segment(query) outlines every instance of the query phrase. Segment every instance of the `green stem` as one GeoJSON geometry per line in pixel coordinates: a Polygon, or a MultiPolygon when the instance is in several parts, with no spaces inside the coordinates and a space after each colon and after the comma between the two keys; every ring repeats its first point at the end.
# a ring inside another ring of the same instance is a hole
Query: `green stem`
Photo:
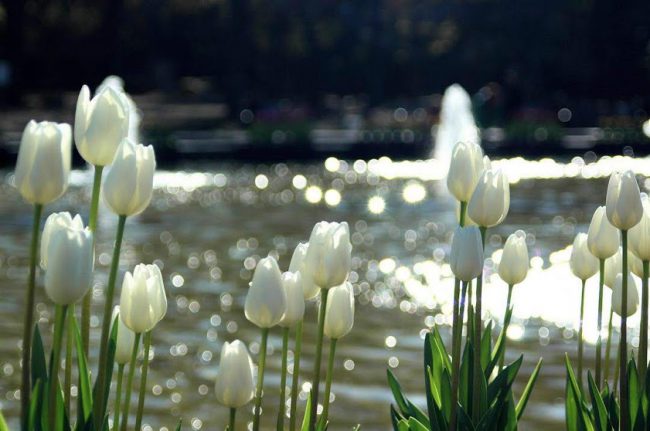
{"type": "Polygon", "coordinates": [[[601,378],[602,374],[602,331],[603,309],[603,299],[605,264],[605,259],[600,259],[599,264],[599,288],[598,299],[597,322],[597,328],[598,336],[596,346],[595,371],[595,381],[598,388],[602,388],[602,382],[601,378]]]}
{"type": "Polygon", "coordinates": [[[27,423],[29,411],[31,386],[30,379],[30,375],[31,369],[30,364],[31,358],[32,336],[34,328],[34,309],[35,287],[37,256],[40,232],[40,222],[43,210],[43,205],[39,204],[35,204],[33,208],[33,219],[31,236],[28,284],[26,292],[22,352],[22,371],[21,394],[21,421],[23,431],[27,431],[27,423]]]}
{"type": "Polygon", "coordinates": [[[57,423],[64,418],[59,416],[59,409],[57,409],[57,399],[59,395],[60,388],[58,376],[60,366],[63,331],[66,313],[68,305],[56,305],[55,310],[55,318],[52,357],[50,364],[49,401],[49,418],[50,430],[58,430],[57,423]]]}
{"type": "Polygon", "coordinates": [[[608,323],[608,335],[606,343],[606,348],[604,369],[604,373],[603,382],[607,382],[609,378],[610,366],[611,348],[611,344],[613,328],[613,309],[610,304],[609,320],[608,323]]]}
{"type": "MultiPolygon", "coordinates": [[[[95,166],[92,195],[91,198],[91,205],[90,209],[88,227],[94,234],[96,230],[101,182],[103,167],[101,166],[95,166]]],[[[91,308],[92,289],[90,289],[84,297],[82,302],[81,325],[81,331],[82,343],[86,357],[88,357],[89,349],[90,308],[91,308]]],[[[96,235],[93,235],[93,250],[95,247],[96,235]]]]}
{"type": "Polygon", "coordinates": [[[466,216],[467,202],[461,201],[460,202],[459,225],[460,227],[464,227],[465,223],[466,216]]]}
{"type": "Polygon", "coordinates": [[[290,431],[295,431],[297,402],[299,378],[300,367],[301,349],[303,329],[303,322],[302,320],[298,322],[296,329],[295,341],[294,358],[294,362],[292,376],[292,385],[290,411],[290,431]]]}
{"type": "Polygon", "coordinates": [[[288,340],[289,338],[289,328],[285,327],[283,330],[282,359],[281,377],[280,390],[280,401],[277,422],[277,431],[284,431],[285,406],[286,404],[285,395],[286,388],[287,368],[288,340]]]}
{"type": "Polygon", "coordinates": [[[72,367],[72,360],[73,340],[74,336],[73,332],[74,304],[72,304],[67,314],[66,327],[66,351],[65,366],[64,389],[65,408],[69,418],[71,416],[71,391],[72,367]]]}
{"type": "Polygon", "coordinates": [[[269,328],[262,328],[262,335],[258,368],[258,374],[255,401],[253,431],[258,431],[260,426],[261,405],[263,394],[264,375],[266,356],[267,344],[269,328]]]}
{"type": "Polygon", "coordinates": [[[582,390],[583,385],[583,381],[582,377],[583,373],[583,349],[584,351],[583,332],[584,306],[585,292],[586,280],[582,280],[581,295],[580,310],[578,339],[578,384],[582,390]]]}
{"type": "Polygon", "coordinates": [[[146,392],[146,387],[149,364],[149,356],[152,337],[152,330],[146,332],[144,338],[144,352],[143,363],[141,369],[141,374],[138,405],[136,419],[136,423],[135,430],[140,430],[141,428],[146,392]]]}
{"type": "Polygon", "coordinates": [[[229,431],[233,431],[236,429],[235,428],[236,408],[230,408],[229,428],[228,429],[229,431]]]}
{"type": "Polygon", "coordinates": [[[314,371],[314,379],[312,384],[311,393],[310,420],[309,431],[315,431],[318,402],[322,350],[324,326],[325,315],[327,299],[329,290],[327,289],[321,289],[321,298],[320,309],[318,319],[318,332],[317,337],[315,362],[314,371]]]}
{"type": "Polygon", "coordinates": [[[120,426],[121,431],[126,431],[128,421],[132,389],[133,379],[136,363],[136,361],[141,334],[142,333],[136,333],[135,336],[129,366],[129,372],[127,376],[127,384],[125,390],[125,397],[123,406],[122,415],[120,426]]]}
{"type": "MultiPolygon", "coordinates": [[[[452,406],[449,424],[449,430],[452,431],[456,429],[457,411],[456,407],[458,399],[459,371],[460,369],[460,335],[462,332],[462,325],[463,317],[460,310],[462,301],[460,289],[461,281],[456,277],[454,287],[454,300],[452,318],[452,377],[451,400],[451,406],[452,406]]],[[[465,282],[463,291],[467,290],[465,282]]],[[[461,213],[462,211],[462,202],[461,204],[461,213]]]]}
{"type": "Polygon", "coordinates": [[[638,357],[640,381],[642,387],[645,387],[647,367],[648,363],[647,357],[648,335],[648,288],[649,266],[650,262],[646,260],[642,261],[643,268],[642,291],[641,320],[640,341],[638,357]]]}
{"type": "Polygon", "coordinates": [[[620,359],[620,349],[617,353],[615,367],[614,381],[613,383],[612,390],[615,394],[616,388],[618,385],[619,379],[620,359]]]}
{"type": "Polygon", "coordinates": [[[328,364],[326,378],[326,384],[325,388],[323,414],[322,412],[321,420],[322,424],[326,424],[328,419],[329,407],[330,401],[331,385],[333,377],[333,366],[334,362],[337,339],[331,339],[330,343],[330,347],[328,359],[328,364]]]}
{"type": "MultiPolygon", "coordinates": [[[[507,298],[506,307],[504,315],[504,323],[505,325],[506,316],[510,308],[511,304],[512,293],[513,289],[513,285],[509,283],[508,287],[508,291],[507,298]]],[[[507,337],[506,335],[503,339],[503,343],[504,347],[503,352],[499,360],[499,370],[503,369],[505,361],[505,355],[506,349],[507,337]]]]}
{"type": "MultiPolygon", "coordinates": [[[[475,331],[474,354],[473,360],[474,374],[474,389],[472,396],[472,418],[474,423],[478,424],[480,416],[480,395],[481,379],[483,379],[483,374],[480,362],[481,353],[480,349],[481,345],[482,315],[482,288],[483,276],[481,269],[481,274],[477,277],[476,290],[476,302],[474,319],[475,331]]],[[[485,250],[485,241],[487,226],[479,226],[483,248],[485,250]]]]}
{"type": "Polygon", "coordinates": [[[620,403],[620,430],[628,430],[630,421],[629,414],[627,367],[627,309],[628,287],[628,265],[627,230],[621,230],[622,250],[622,277],[621,328],[619,350],[620,348],[620,368],[619,372],[620,376],[620,385],[619,389],[620,403]]]}
{"type": "Polygon", "coordinates": [[[116,430],[119,425],[119,414],[120,408],[122,387],[123,381],[124,368],[124,364],[119,364],[118,367],[117,383],[115,404],[114,406],[114,410],[113,429],[116,430]]]}
{"type": "MultiPolygon", "coordinates": [[[[126,216],[119,216],[115,242],[114,247],[105,299],[100,345],[99,361],[97,379],[97,388],[104,388],[109,378],[107,375],[108,339],[110,333],[110,329],[114,294],[119,263],[119,259],[126,220],[126,216]]],[[[104,390],[98,390],[94,406],[94,414],[96,428],[101,424],[101,420],[104,416],[106,403],[104,399],[104,390]]]]}

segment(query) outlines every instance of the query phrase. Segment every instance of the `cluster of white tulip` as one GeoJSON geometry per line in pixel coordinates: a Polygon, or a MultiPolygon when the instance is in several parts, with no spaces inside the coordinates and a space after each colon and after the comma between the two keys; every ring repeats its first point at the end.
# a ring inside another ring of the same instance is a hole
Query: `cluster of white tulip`
{"type": "MultiPolygon", "coordinates": [[[[90,289],[94,267],[94,243],[103,168],[111,166],[104,181],[103,196],[107,205],[119,218],[116,240],[106,294],[100,348],[97,386],[101,388],[110,383],[107,371],[108,343],[120,251],[126,218],[144,211],[152,197],[155,156],[153,148],[137,144],[131,139],[137,136],[138,113],[134,103],[123,90],[119,78],[110,77],[100,86],[92,100],[88,86],[82,86],[76,108],[74,134],[76,148],[84,159],[95,167],[95,172],[88,226],[84,226],[81,216],[64,212],[51,214],[47,219],[41,238],[41,265],[45,273],[45,292],[56,306],[55,332],[51,367],[55,383],[60,366],[62,336],[67,314],[68,359],[71,357],[72,321],[74,317],[74,304],[83,299],[81,318],[82,343],[87,356],[89,344],[90,289]]],[[[59,198],[67,189],[71,166],[72,130],[69,125],[46,122],[38,123],[32,120],[27,125],[23,133],[15,171],[15,185],[26,201],[34,205],[34,214],[23,340],[22,420],[23,430],[30,399],[30,365],[37,252],[43,206],[59,198]]],[[[137,265],[133,274],[126,273],[122,290],[120,321],[116,354],[121,376],[128,351],[130,360],[129,379],[121,429],[127,429],[129,398],[140,334],[145,333],[145,354],[141,380],[139,413],[136,422],[136,429],[140,428],[141,415],[152,329],[166,312],[166,301],[162,277],[156,265],[137,265]]],[[[98,390],[94,405],[96,425],[102,421],[105,413],[104,391],[98,390]]],[[[57,429],[63,417],[52,403],[49,410],[51,429],[57,429]]],[[[50,383],[50,402],[56,404],[58,385],[50,383]]],[[[63,399],[70,406],[70,382],[66,379],[63,399]]],[[[66,377],[69,373],[70,361],[66,359],[66,377]]],[[[119,398],[114,409],[119,411],[119,398]]]]}
{"type": "MultiPolygon", "coordinates": [[[[647,369],[648,309],[648,264],[650,260],[650,209],[647,196],[641,196],[637,181],[633,172],[613,173],[609,181],[605,206],[598,207],[594,213],[589,227],[588,234],[580,233],[576,235],[573,245],[570,263],[572,271],[582,282],[578,359],[578,379],[582,381],[582,353],[583,349],[582,324],[584,309],[585,281],[600,272],[598,300],[598,336],[595,363],[595,382],[600,387],[608,378],[613,311],[621,317],[621,328],[618,358],[619,363],[621,411],[627,411],[628,396],[627,389],[627,318],[635,313],[639,308],[639,295],[636,283],[630,274],[630,270],[642,279],[641,333],[638,355],[639,381],[644,382],[647,369]],[[601,376],[602,360],[602,348],[601,337],[603,318],[603,289],[604,285],[612,289],[611,309],[609,316],[609,326],[604,368],[604,377],[601,376]]],[[[627,429],[629,418],[623,413],[620,425],[622,429],[627,429]]]]}
{"type": "Polygon", "coordinates": [[[310,430],[315,430],[320,377],[323,334],[331,340],[321,422],[327,423],[336,341],[351,332],[354,320],[354,296],[351,284],[347,281],[351,264],[351,248],[348,223],[320,222],[315,225],[308,243],[298,245],[293,253],[288,272],[282,273],[275,259],[271,257],[262,258],[257,264],[245,302],[245,315],[249,321],[260,328],[262,333],[256,387],[253,381],[253,364],[244,344],[238,340],[224,345],[215,386],[216,395],[219,402],[230,408],[230,431],[234,430],[236,409],[246,405],[255,395],[253,430],[259,430],[264,381],[264,373],[269,330],[277,325],[282,326],[283,338],[279,412],[277,420],[277,429],[284,429],[286,399],[285,398],[289,332],[292,327],[296,329],[291,397],[289,415],[291,431],[295,430],[296,420],[296,410],[305,302],[320,295],[319,330],[316,346],[314,376],[312,387],[310,419],[310,430]]]}

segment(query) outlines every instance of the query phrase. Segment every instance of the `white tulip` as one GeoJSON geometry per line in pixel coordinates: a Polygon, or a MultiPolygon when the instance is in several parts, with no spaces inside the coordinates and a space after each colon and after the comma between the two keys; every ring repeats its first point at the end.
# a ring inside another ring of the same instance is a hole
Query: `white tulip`
{"type": "Polygon", "coordinates": [[[476,186],[468,205],[468,215],[478,226],[491,227],[500,224],[505,218],[509,210],[510,200],[510,192],[508,179],[505,174],[500,170],[489,169],[483,172],[481,177],[476,186]]]}
{"type": "Polygon", "coordinates": [[[167,300],[162,275],[157,265],[138,264],[134,269],[133,274],[127,271],[124,277],[120,301],[120,317],[124,324],[135,333],[144,333],[152,330],[165,315],[167,310],[167,300]]]}
{"type": "Polygon", "coordinates": [[[289,272],[300,272],[304,299],[308,300],[318,296],[320,289],[313,281],[313,277],[309,272],[309,267],[305,264],[307,252],[309,244],[307,243],[299,243],[294,250],[289,267],[289,272]]]}
{"type": "Polygon", "coordinates": [[[449,190],[456,199],[462,202],[468,202],[484,170],[485,162],[482,149],[478,144],[471,142],[459,142],[453,147],[450,165],[447,177],[447,186],[449,190]]]}
{"type": "Polygon", "coordinates": [[[124,80],[118,76],[110,75],[104,79],[100,85],[96,89],[95,94],[99,94],[105,89],[109,87],[114,89],[121,96],[129,114],[129,121],[128,138],[135,142],[139,142],[139,127],[141,120],[141,115],[134,101],[124,90],[124,80]]]}
{"type": "Polygon", "coordinates": [[[332,288],[328,293],[325,315],[324,326],[324,334],[331,339],[339,339],[348,334],[352,329],[354,322],[355,303],[352,285],[348,281],[340,285],[332,288]]]}
{"type": "Polygon", "coordinates": [[[623,248],[619,247],[616,253],[605,261],[604,272],[605,270],[604,279],[604,284],[611,289],[613,289],[615,284],[616,276],[622,272],[622,249],[623,248]]]}
{"type": "Polygon", "coordinates": [[[640,222],[629,231],[629,248],[640,260],[650,261],[650,201],[647,195],[644,194],[642,198],[643,211],[643,215],[640,222]]]}
{"type": "Polygon", "coordinates": [[[474,226],[456,227],[452,241],[450,257],[450,264],[452,271],[457,278],[463,281],[468,282],[482,274],[484,260],[484,256],[481,235],[478,227],[474,226]]]}
{"type": "Polygon", "coordinates": [[[124,216],[131,216],[141,213],[150,204],[153,188],[153,178],[156,164],[154,151],[152,146],[137,145],[126,138],[118,149],[111,167],[104,182],[103,193],[104,200],[110,209],[116,214],[124,216]]]}
{"type": "Polygon", "coordinates": [[[510,285],[514,285],[522,282],[526,277],[529,265],[529,257],[526,242],[526,233],[522,230],[518,230],[509,236],[504,246],[500,262],[498,266],[498,273],[503,281],[510,285]]]}
{"type": "Polygon", "coordinates": [[[623,173],[616,172],[611,175],[608,186],[606,200],[606,206],[607,216],[611,224],[621,230],[628,230],[638,224],[643,215],[643,207],[641,201],[639,187],[635,176],[633,172],[629,170],[623,173]]]}
{"type": "MultiPolygon", "coordinates": [[[[626,317],[632,316],[639,309],[639,295],[637,286],[635,281],[631,274],[628,274],[627,289],[627,310],[626,317]]],[[[612,307],[615,313],[622,317],[623,316],[622,307],[623,303],[622,298],[622,287],[623,275],[619,273],[616,277],[616,281],[612,293],[612,307]]]]}
{"type": "Polygon", "coordinates": [[[231,343],[225,342],[221,351],[219,369],[215,383],[215,392],[218,402],[227,407],[234,408],[238,408],[243,406],[250,402],[254,395],[255,387],[253,372],[253,364],[250,356],[244,343],[239,340],[236,340],[231,343]]]}
{"type": "Polygon", "coordinates": [[[642,279],[643,277],[643,263],[635,254],[628,250],[628,269],[635,275],[642,279]]]}
{"type": "Polygon", "coordinates": [[[245,314],[246,318],[260,328],[269,328],[279,324],[282,320],[287,308],[287,298],[286,293],[283,287],[281,272],[275,259],[269,256],[260,260],[256,266],[252,281],[245,302],[245,314]]]}
{"type": "Polygon", "coordinates": [[[127,137],[129,128],[129,107],[126,101],[124,93],[110,86],[105,87],[90,100],[90,89],[84,84],[79,94],[76,107],[74,131],[75,144],[80,154],[87,162],[96,166],[106,166],[112,163],[116,150],[123,139],[127,137]]]}
{"type": "Polygon", "coordinates": [[[82,298],[89,289],[91,285],[94,262],[93,235],[89,229],[84,227],[80,216],[71,217],[69,213],[55,213],[47,218],[42,238],[42,254],[41,265],[46,270],[44,283],[47,295],[57,305],[70,305],[82,298]]]}
{"type": "Polygon", "coordinates": [[[605,206],[600,206],[595,211],[592,217],[588,232],[588,246],[591,253],[599,259],[607,259],[616,253],[620,244],[620,237],[619,230],[611,224],[607,218],[605,206]]]}
{"type": "Polygon", "coordinates": [[[282,274],[282,283],[286,296],[287,301],[285,314],[279,325],[283,327],[291,327],[303,319],[305,308],[305,301],[303,293],[301,272],[286,272],[282,274]]]}
{"type": "Polygon", "coordinates": [[[15,171],[15,185],[25,200],[31,203],[44,205],[57,199],[64,193],[68,186],[68,182],[71,165],[71,129],[69,125],[64,123],[44,122],[37,123],[32,119],[24,129],[19,149],[15,171]]]}
{"type": "Polygon", "coordinates": [[[316,224],[313,229],[310,237],[308,250],[305,259],[307,270],[315,284],[320,288],[328,289],[341,284],[347,279],[351,266],[351,245],[348,224],[344,222],[340,223],[333,222],[329,223],[324,221],[316,224]]]}
{"type": "Polygon", "coordinates": [[[118,327],[115,355],[115,362],[120,365],[124,365],[130,362],[131,355],[135,339],[135,333],[127,327],[119,316],[120,312],[120,307],[118,305],[114,307],[111,320],[112,324],[117,321],[118,327]]]}
{"type": "Polygon", "coordinates": [[[599,260],[589,251],[588,244],[588,238],[586,233],[580,233],[576,235],[573,244],[570,259],[570,268],[575,276],[584,281],[596,274],[599,269],[599,260]]]}

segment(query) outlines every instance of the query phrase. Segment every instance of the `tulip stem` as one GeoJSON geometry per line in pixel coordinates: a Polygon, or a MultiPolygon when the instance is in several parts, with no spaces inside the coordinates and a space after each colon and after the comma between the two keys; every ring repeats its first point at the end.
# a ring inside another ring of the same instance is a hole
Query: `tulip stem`
{"type": "Polygon", "coordinates": [[[315,431],[318,402],[322,350],[324,327],[324,323],[326,311],[326,306],[329,289],[321,289],[321,298],[320,309],[318,319],[318,330],[316,346],[316,352],[314,370],[314,379],[312,383],[311,394],[310,419],[309,431],[315,431]]]}
{"type": "Polygon", "coordinates": [[[640,383],[644,388],[646,381],[647,363],[648,365],[647,356],[648,334],[648,287],[649,267],[650,263],[647,259],[642,262],[643,269],[642,290],[641,321],[640,338],[639,352],[638,355],[640,383]]]}
{"type": "Polygon", "coordinates": [[[64,418],[59,416],[59,410],[57,407],[57,401],[60,394],[60,388],[58,376],[60,366],[63,330],[68,305],[56,305],[55,310],[54,335],[53,339],[52,358],[50,364],[49,399],[49,419],[50,429],[54,430],[58,429],[57,423],[64,418]]]}
{"type": "Polygon", "coordinates": [[[619,391],[621,411],[620,420],[620,429],[625,430],[629,429],[629,409],[627,371],[627,317],[628,283],[628,262],[627,249],[628,244],[627,230],[621,228],[622,254],[622,282],[621,323],[620,344],[619,342],[620,354],[619,372],[620,376],[620,386],[619,391]]]}
{"type": "Polygon", "coordinates": [[[141,336],[141,333],[135,333],[135,335],[129,366],[129,371],[127,377],[127,384],[125,390],[125,397],[123,406],[121,422],[120,427],[121,431],[126,431],[128,422],[130,403],[132,390],[133,378],[136,364],[136,360],[141,336]]]}
{"type": "Polygon", "coordinates": [[[33,208],[33,218],[30,249],[30,261],[28,283],[26,292],[22,352],[22,372],[21,399],[21,418],[23,431],[27,431],[27,423],[29,410],[31,386],[30,381],[30,373],[31,369],[30,364],[31,358],[32,336],[34,328],[34,308],[35,286],[37,258],[38,244],[39,244],[40,222],[43,210],[43,205],[39,204],[35,204],[33,208]]]}
{"type": "Polygon", "coordinates": [[[266,356],[267,344],[269,328],[262,328],[262,333],[260,350],[258,368],[257,385],[256,390],[254,414],[253,431],[258,431],[260,424],[261,405],[263,393],[264,375],[266,356]]]}
{"type": "Polygon", "coordinates": [[[601,375],[602,377],[602,337],[603,303],[603,298],[605,267],[605,259],[600,258],[599,261],[599,290],[598,299],[597,322],[597,328],[598,336],[596,346],[595,371],[595,380],[597,388],[601,388],[602,384],[601,375]]]}
{"type": "Polygon", "coordinates": [[[605,354],[604,373],[603,382],[605,383],[608,381],[610,369],[611,345],[612,336],[613,328],[613,309],[610,304],[609,320],[608,323],[608,334],[606,344],[605,354]]]}
{"type": "Polygon", "coordinates": [[[100,345],[99,363],[98,367],[97,382],[98,391],[94,406],[95,412],[95,426],[99,427],[104,416],[105,412],[106,400],[104,400],[105,392],[103,389],[110,378],[106,375],[108,367],[107,361],[108,341],[112,314],[113,300],[117,274],[119,265],[119,260],[122,241],[125,228],[126,216],[120,215],[118,221],[116,236],[111,265],[108,284],[105,298],[100,345]]]}
{"type": "Polygon", "coordinates": [[[71,398],[72,359],[73,341],[74,334],[73,331],[74,304],[72,304],[67,314],[66,327],[66,352],[65,365],[64,388],[65,409],[70,418],[71,398]]]}
{"type": "MultiPolygon", "coordinates": [[[[508,284],[508,292],[507,296],[506,307],[503,321],[505,326],[505,324],[507,314],[511,307],[511,301],[513,288],[513,284],[508,284]]],[[[504,336],[503,341],[503,353],[499,360],[499,371],[503,368],[505,361],[505,356],[507,340],[507,336],[504,336]]]]}
{"type": "Polygon", "coordinates": [[[582,377],[583,373],[583,352],[584,348],[583,341],[583,332],[584,306],[585,292],[586,280],[582,280],[581,292],[580,311],[579,321],[578,342],[578,384],[582,390],[583,385],[583,381],[582,377]]]}
{"type": "Polygon", "coordinates": [[[124,364],[119,364],[118,367],[117,381],[116,396],[114,408],[114,412],[113,427],[114,430],[118,429],[119,423],[119,414],[121,398],[122,387],[123,381],[124,368],[124,364]]]}
{"type": "Polygon", "coordinates": [[[290,431],[294,431],[296,423],[296,414],[298,390],[300,366],[301,350],[303,327],[303,320],[301,320],[297,323],[296,330],[294,356],[294,361],[292,373],[292,388],[291,393],[290,416],[290,431]]]}
{"type": "MultiPolygon", "coordinates": [[[[476,288],[476,303],[474,319],[475,330],[473,366],[474,370],[474,389],[472,396],[472,415],[473,423],[477,424],[481,415],[480,408],[480,395],[481,379],[484,379],[480,361],[481,355],[481,338],[482,322],[481,318],[482,312],[482,291],[483,271],[481,268],[481,274],[477,277],[476,288]]],[[[485,248],[485,240],[487,227],[479,226],[483,248],[485,248]]]]}
{"type": "MultiPolygon", "coordinates": [[[[449,424],[449,431],[455,431],[457,417],[456,406],[458,398],[458,394],[460,359],[460,341],[459,333],[463,332],[460,328],[462,327],[463,315],[461,311],[461,303],[463,300],[461,296],[461,291],[460,287],[461,283],[460,279],[456,278],[454,285],[454,300],[452,318],[452,376],[451,399],[451,406],[452,406],[449,424]]],[[[463,296],[466,289],[466,283],[463,284],[463,296]]],[[[461,215],[462,213],[462,201],[461,203],[461,215]]]]}
{"type": "Polygon", "coordinates": [[[461,201],[460,202],[460,207],[459,222],[459,226],[464,228],[466,216],[467,202],[461,201]]]}
{"type": "Polygon", "coordinates": [[[284,429],[285,406],[286,402],[285,397],[286,389],[287,367],[288,342],[289,334],[289,327],[285,327],[283,330],[282,359],[281,377],[280,390],[280,401],[277,422],[277,431],[283,431],[284,429]]]}
{"type": "Polygon", "coordinates": [[[236,408],[230,408],[229,423],[228,431],[233,431],[236,429],[235,428],[236,408]]]}
{"type": "Polygon", "coordinates": [[[141,428],[142,419],[144,408],[144,403],[146,395],[146,387],[149,364],[149,358],[152,336],[152,330],[146,332],[144,338],[144,352],[143,363],[141,367],[141,374],[138,405],[136,417],[136,423],[135,430],[140,430],[141,428]]]}
{"type": "Polygon", "coordinates": [[[329,410],[331,387],[333,376],[333,367],[335,356],[336,345],[338,340],[336,339],[331,339],[328,360],[328,365],[326,379],[326,383],[323,404],[324,402],[323,412],[321,416],[321,423],[326,426],[327,423],[329,410]]]}
{"type": "MultiPolygon", "coordinates": [[[[96,235],[95,236],[98,214],[98,209],[102,175],[103,170],[103,166],[95,166],[91,203],[88,226],[89,230],[93,233],[93,249],[95,249],[96,235]]],[[[88,357],[89,347],[90,310],[91,308],[92,288],[85,295],[82,302],[81,323],[81,331],[82,343],[86,357],[88,357]]]]}

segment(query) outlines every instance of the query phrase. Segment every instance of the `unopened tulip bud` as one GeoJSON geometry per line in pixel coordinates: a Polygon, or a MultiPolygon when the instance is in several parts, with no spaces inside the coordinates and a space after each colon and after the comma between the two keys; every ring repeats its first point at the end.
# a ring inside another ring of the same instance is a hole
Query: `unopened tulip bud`
{"type": "Polygon", "coordinates": [[[22,136],[15,171],[15,185],[25,200],[33,204],[46,204],[55,200],[63,194],[67,188],[71,164],[71,129],[69,125],[63,123],[43,122],[37,123],[32,119],[27,125],[22,136]]]}
{"type": "Polygon", "coordinates": [[[643,263],[635,254],[628,250],[628,268],[632,273],[640,278],[644,278],[643,271],[643,263]]]}
{"type": "Polygon", "coordinates": [[[635,176],[633,172],[629,170],[623,173],[614,172],[610,178],[608,186],[606,200],[606,208],[607,216],[611,224],[621,230],[628,230],[638,224],[643,215],[643,207],[641,201],[639,187],[635,176]]]}
{"type": "Polygon", "coordinates": [[[314,298],[319,294],[320,288],[314,283],[312,275],[310,274],[308,266],[306,264],[306,257],[309,244],[307,243],[299,243],[294,250],[289,267],[289,272],[300,272],[304,299],[307,300],[314,298]]]}
{"type": "Polygon", "coordinates": [[[641,260],[650,261],[650,201],[647,195],[643,195],[642,199],[643,211],[643,215],[640,222],[629,231],[629,246],[631,251],[641,260]]]}
{"type": "Polygon", "coordinates": [[[354,318],[355,304],[353,291],[353,287],[348,281],[341,285],[333,288],[328,292],[324,324],[324,334],[331,339],[339,339],[348,334],[352,328],[354,323],[354,318]]]}
{"type": "MultiPolygon", "coordinates": [[[[633,277],[628,273],[627,288],[627,308],[626,317],[632,316],[639,309],[639,298],[638,289],[633,277]]],[[[622,287],[623,275],[619,273],[616,277],[616,281],[612,293],[612,307],[615,313],[622,317],[623,316],[622,305],[622,287]]]]}
{"type": "Polygon", "coordinates": [[[498,266],[498,273],[503,281],[510,285],[514,285],[522,282],[526,277],[529,265],[529,257],[526,242],[526,235],[523,230],[519,230],[509,236],[504,246],[500,262],[498,266]]]}
{"type": "Polygon", "coordinates": [[[152,330],[167,312],[167,301],[161,272],[157,265],[138,264],[134,269],[133,273],[127,271],[124,278],[120,300],[120,317],[124,324],[135,333],[144,333],[152,330]]]}
{"type": "Polygon", "coordinates": [[[305,308],[305,302],[303,293],[301,272],[294,273],[290,272],[286,272],[282,274],[282,284],[286,294],[287,302],[286,311],[282,320],[279,326],[286,327],[290,327],[303,319],[305,308]]]}
{"type": "Polygon", "coordinates": [[[459,142],[453,147],[450,165],[447,177],[447,186],[452,195],[460,201],[465,202],[469,201],[480,178],[485,168],[485,161],[483,157],[483,152],[479,144],[473,143],[459,142]]]}
{"type": "Polygon", "coordinates": [[[570,266],[572,271],[575,276],[584,281],[596,274],[599,269],[599,263],[597,258],[589,251],[587,234],[583,233],[578,233],[574,240],[570,258],[570,266]]]}
{"type": "Polygon", "coordinates": [[[313,229],[310,238],[307,252],[305,265],[315,284],[320,288],[328,289],[341,284],[347,279],[351,266],[351,245],[348,224],[345,222],[340,223],[323,221],[316,224],[313,229]]]}
{"type": "Polygon", "coordinates": [[[461,227],[456,228],[452,241],[450,257],[450,264],[452,271],[457,278],[463,281],[468,282],[477,277],[482,273],[484,261],[483,246],[480,232],[478,227],[473,226],[461,227]]]}
{"type": "Polygon", "coordinates": [[[256,325],[261,328],[269,328],[279,324],[282,320],[287,308],[287,300],[286,293],[283,287],[281,272],[275,259],[269,256],[260,260],[256,266],[252,281],[245,300],[245,315],[247,319],[256,325]]]}
{"type": "Polygon", "coordinates": [[[509,210],[510,198],[509,182],[505,174],[500,170],[489,169],[491,170],[484,171],[476,186],[468,205],[468,216],[478,225],[484,227],[491,227],[500,224],[505,218],[509,210]]]}
{"type": "Polygon", "coordinates": [[[604,279],[604,284],[611,289],[615,287],[616,276],[621,273],[622,269],[622,249],[619,247],[616,253],[605,261],[604,272],[605,270],[604,279]]]}
{"type": "Polygon", "coordinates": [[[619,230],[611,224],[607,218],[606,210],[606,206],[600,206],[595,210],[589,227],[588,236],[588,247],[592,254],[599,259],[606,259],[614,255],[618,250],[620,242],[620,237],[619,230]]]}
{"type": "Polygon", "coordinates": [[[120,305],[114,307],[111,321],[114,325],[116,321],[118,326],[115,355],[115,362],[120,365],[124,365],[130,362],[130,359],[135,339],[135,333],[128,328],[123,322],[119,315],[120,305]]]}
{"type": "Polygon", "coordinates": [[[254,395],[255,387],[253,372],[253,364],[245,345],[240,340],[236,340],[231,343],[226,342],[222,348],[218,373],[215,382],[215,392],[218,402],[227,407],[234,408],[238,408],[243,406],[250,402],[254,395]]]}

